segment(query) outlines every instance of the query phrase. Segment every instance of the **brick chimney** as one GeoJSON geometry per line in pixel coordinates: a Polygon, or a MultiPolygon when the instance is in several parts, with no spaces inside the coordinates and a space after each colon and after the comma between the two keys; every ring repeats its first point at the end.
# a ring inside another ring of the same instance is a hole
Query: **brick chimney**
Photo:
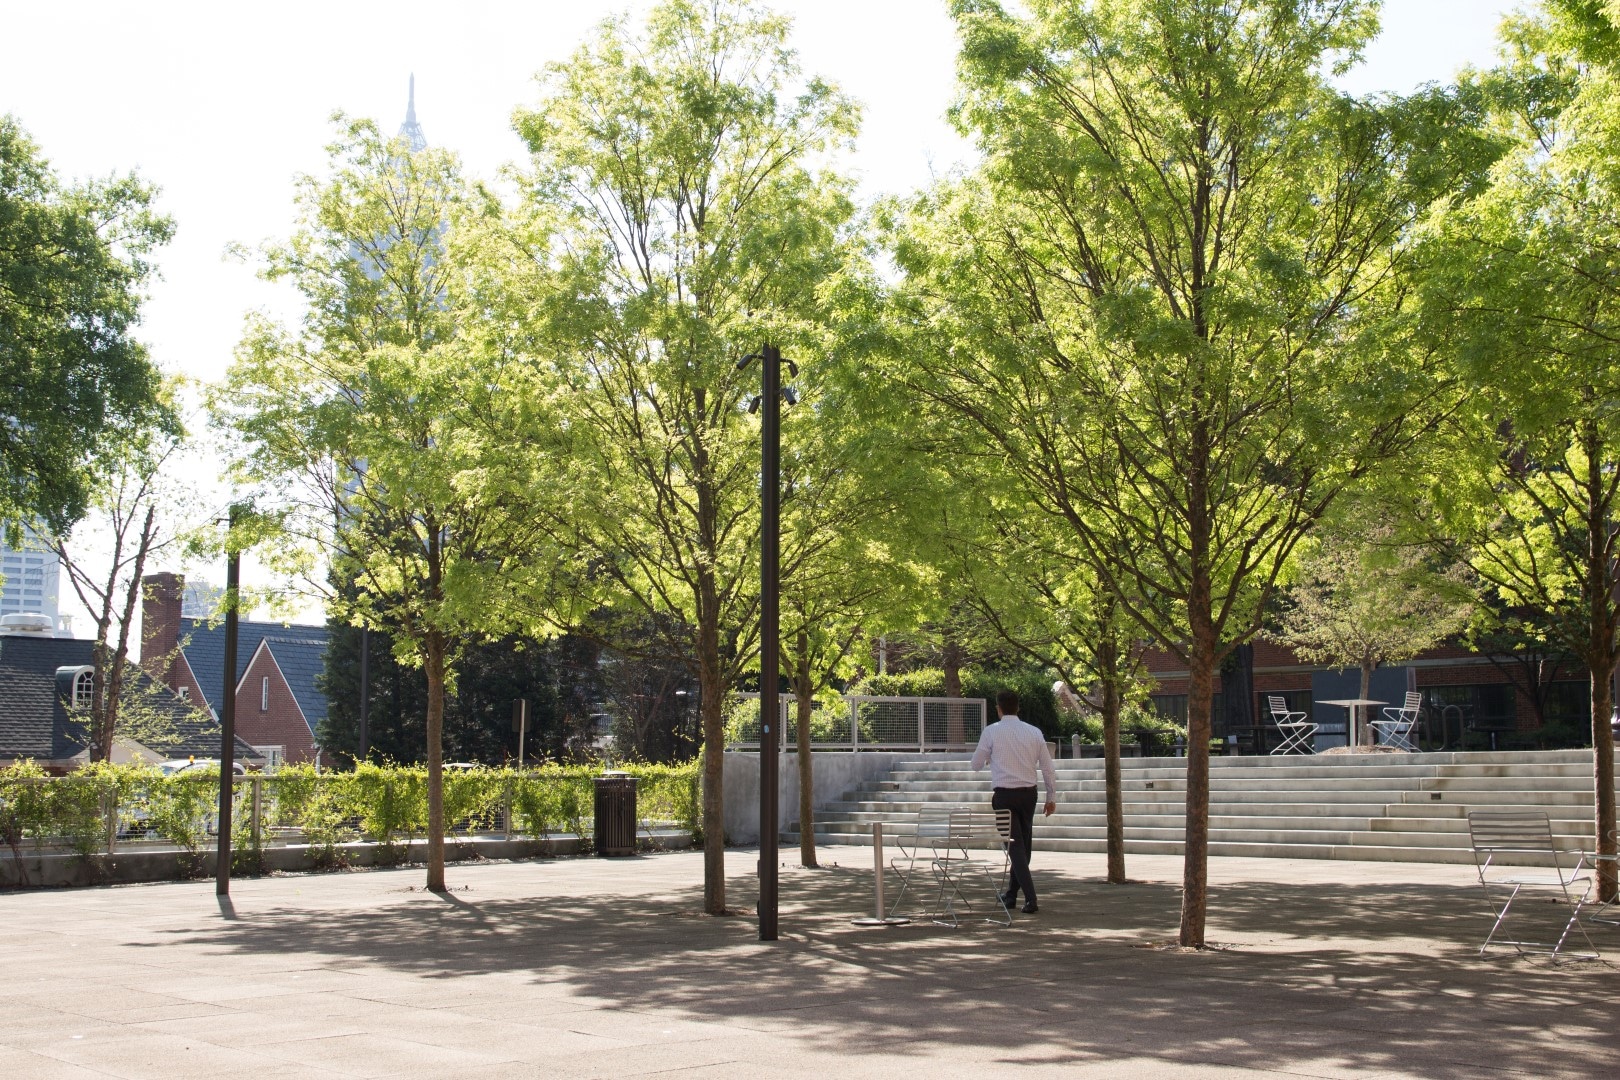
{"type": "Polygon", "coordinates": [[[141,666],[156,680],[169,685],[173,658],[179,645],[183,597],[185,581],[182,575],[162,571],[142,578],[141,666]]]}

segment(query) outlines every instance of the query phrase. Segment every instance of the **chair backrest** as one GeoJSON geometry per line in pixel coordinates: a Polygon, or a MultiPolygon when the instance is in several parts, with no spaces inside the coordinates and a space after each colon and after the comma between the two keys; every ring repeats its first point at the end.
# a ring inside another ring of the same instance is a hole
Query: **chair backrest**
{"type": "Polygon", "coordinates": [[[1468,816],[1469,828],[1475,859],[1482,872],[1496,853],[1543,853],[1550,857],[1554,866],[1563,871],[1546,812],[1537,811],[1469,811],[1468,816]]]}
{"type": "Polygon", "coordinates": [[[926,803],[919,808],[915,826],[915,834],[919,839],[928,838],[946,838],[950,836],[952,818],[954,814],[966,808],[947,803],[930,804],[926,803]]]}
{"type": "Polygon", "coordinates": [[[1405,702],[1402,711],[1416,711],[1421,707],[1422,699],[1422,692],[1407,692],[1405,695],[1405,702]]]}
{"type": "Polygon", "coordinates": [[[1268,698],[1271,713],[1275,714],[1286,713],[1290,711],[1287,706],[1286,699],[1280,696],[1272,695],[1268,698]]]}
{"type": "Polygon", "coordinates": [[[1002,809],[993,810],[968,807],[953,808],[949,815],[949,837],[953,844],[960,846],[980,845],[995,846],[1011,841],[1012,836],[1010,810],[1002,809]]]}

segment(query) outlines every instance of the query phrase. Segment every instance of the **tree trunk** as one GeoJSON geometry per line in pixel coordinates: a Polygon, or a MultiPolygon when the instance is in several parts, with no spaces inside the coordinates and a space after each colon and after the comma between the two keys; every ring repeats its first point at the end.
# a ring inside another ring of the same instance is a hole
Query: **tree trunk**
{"type": "MultiPolygon", "coordinates": [[[[961,668],[964,658],[964,650],[951,633],[942,640],[941,659],[945,697],[958,698],[962,697],[961,668]]],[[[946,724],[945,738],[948,745],[960,746],[966,743],[966,714],[964,705],[947,704],[945,708],[946,724]]]]}
{"type": "MultiPolygon", "coordinates": [[[[1373,730],[1367,716],[1360,713],[1364,706],[1351,706],[1351,716],[1359,718],[1361,722],[1357,726],[1358,745],[1370,747],[1373,743],[1372,736],[1373,730]]],[[[1369,699],[1371,690],[1370,683],[1376,662],[1364,657],[1360,666],[1360,689],[1357,696],[1363,699],[1369,699]]]]}
{"type": "Polygon", "coordinates": [[[1587,465],[1586,488],[1587,493],[1586,528],[1588,540],[1586,598],[1589,603],[1587,661],[1591,683],[1591,718],[1593,738],[1596,852],[1612,858],[1598,861],[1596,871],[1599,900],[1611,903],[1617,899],[1617,864],[1612,857],[1617,853],[1616,808],[1611,680],[1616,664],[1616,586],[1611,548],[1615,531],[1610,519],[1604,461],[1608,460],[1595,422],[1587,418],[1580,427],[1587,465]]]}
{"type": "Polygon", "coordinates": [[[801,866],[808,868],[818,868],[814,831],[813,789],[813,762],[811,746],[811,723],[813,686],[811,677],[808,638],[805,630],[801,629],[796,636],[795,649],[794,688],[796,699],[796,725],[799,793],[799,827],[801,866]]]}
{"type": "Polygon", "coordinates": [[[442,742],[446,673],[446,644],[441,631],[431,630],[426,633],[424,664],[427,686],[426,731],[428,781],[427,874],[426,888],[434,892],[445,893],[445,816],[444,812],[442,742]]]}
{"type": "Polygon", "coordinates": [[[726,915],[725,844],[723,789],[724,740],[724,683],[720,669],[718,613],[718,599],[712,572],[700,574],[699,603],[698,658],[703,733],[702,790],[702,825],[704,836],[704,912],[710,915],[726,915]]]}
{"type": "Polygon", "coordinates": [[[1121,781],[1120,738],[1119,655],[1117,643],[1114,639],[1112,617],[1104,617],[1105,637],[1098,647],[1098,662],[1103,694],[1102,707],[1105,762],[1106,847],[1108,883],[1121,884],[1126,882],[1121,781]]]}
{"type": "MultiPolygon", "coordinates": [[[[1596,853],[1613,857],[1617,850],[1614,756],[1614,742],[1610,720],[1613,704],[1610,683],[1613,667],[1612,663],[1604,670],[1594,667],[1591,672],[1592,737],[1594,751],[1594,762],[1596,853]]],[[[1617,864],[1612,858],[1597,861],[1596,870],[1599,900],[1613,904],[1617,896],[1617,864]]]]}
{"type": "MultiPolygon", "coordinates": [[[[1211,516],[1209,510],[1209,435],[1207,422],[1195,420],[1191,437],[1192,450],[1187,487],[1189,568],[1187,607],[1190,644],[1188,657],[1190,678],[1186,765],[1184,880],[1179,942],[1183,947],[1204,948],[1207,903],[1207,864],[1209,817],[1209,744],[1212,728],[1212,707],[1218,633],[1214,620],[1210,562],[1211,516]]],[[[1195,388],[1194,401],[1200,397],[1195,388]]]]}
{"type": "Polygon", "coordinates": [[[1195,609],[1192,646],[1189,656],[1190,682],[1186,763],[1185,839],[1183,896],[1179,942],[1183,947],[1204,948],[1207,901],[1207,863],[1209,820],[1209,747],[1213,693],[1215,640],[1206,605],[1201,613],[1195,609]]]}

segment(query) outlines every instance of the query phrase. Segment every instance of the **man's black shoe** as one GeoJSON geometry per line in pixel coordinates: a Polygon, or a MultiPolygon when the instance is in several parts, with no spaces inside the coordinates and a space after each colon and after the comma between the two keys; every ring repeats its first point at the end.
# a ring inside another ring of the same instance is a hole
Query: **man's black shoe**
{"type": "Polygon", "coordinates": [[[999,894],[998,898],[1003,906],[1009,910],[1016,906],[1017,898],[1017,894],[1008,892],[1010,893],[999,894]]]}
{"type": "Polygon", "coordinates": [[[1026,914],[1034,914],[1038,912],[1038,905],[1034,902],[1029,902],[1022,907],[1022,912],[1026,914]]]}

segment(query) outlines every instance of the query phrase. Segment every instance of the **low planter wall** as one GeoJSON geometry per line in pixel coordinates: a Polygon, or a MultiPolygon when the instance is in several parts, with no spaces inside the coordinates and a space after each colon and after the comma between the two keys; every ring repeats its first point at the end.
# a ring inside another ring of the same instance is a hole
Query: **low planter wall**
{"type": "MultiPolygon", "coordinates": [[[[172,848],[153,850],[121,850],[112,855],[43,854],[22,856],[22,867],[26,869],[28,887],[86,886],[171,881],[214,877],[217,853],[211,849],[194,856],[172,848]]],[[[425,861],[427,844],[423,838],[386,846],[369,842],[350,842],[327,848],[298,844],[260,848],[261,866],[264,872],[307,872],[345,868],[406,865],[425,861]]],[[[448,863],[469,860],[516,860],[581,854],[586,845],[577,837],[572,835],[535,839],[508,839],[501,837],[447,837],[444,854],[448,863]]],[[[690,833],[661,831],[640,837],[643,850],[673,850],[691,847],[690,833]]],[[[21,888],[18,861],[8,853],[0,858],[0,888],[21,888]]]]}

